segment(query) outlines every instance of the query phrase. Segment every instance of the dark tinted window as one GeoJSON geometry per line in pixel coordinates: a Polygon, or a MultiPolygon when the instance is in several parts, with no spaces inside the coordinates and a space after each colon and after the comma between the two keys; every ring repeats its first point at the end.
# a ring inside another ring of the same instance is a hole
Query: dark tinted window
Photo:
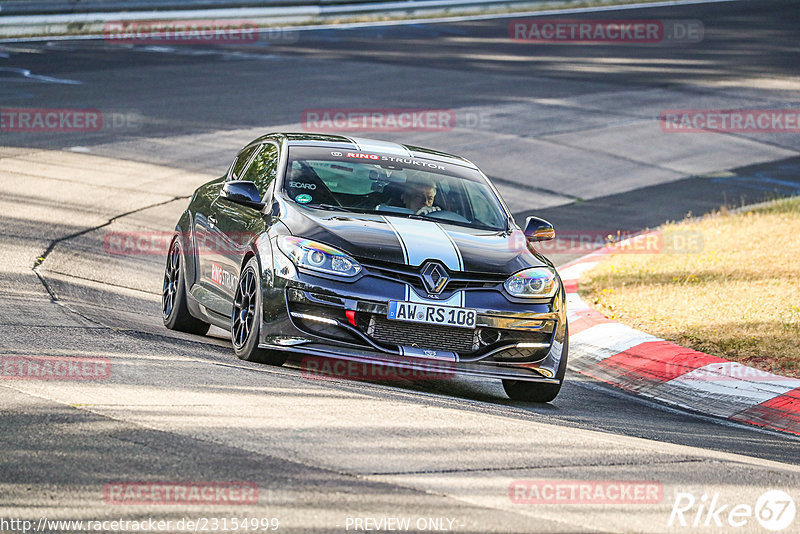
{"type": "Polygon", "coordinates": [[[235,160],[231,175],[231,180],[239,180],[245,167],[253,153],[256,150],[257,146],[253,146],[248,148],[244,150],[238,155],[236,160],[235,160]]]}
{"type": "Polygon", "coordinates": [[[241,179],[251,181],[255,183],[263,198],[269,186],[276,177],[279,157],[278,146],[268,143],[263,146],[241,179]]]}
{"type": "Polygon", "coordinates": [[[494,192],[479,171],[449,162],[426,158],[315,147],[290,147],[284,189],[287,195],[296,202],[314,208],[352,210],[401,217],[419,217],[478,228],[497,230],[506,230],[507,216],[494,192]]]}

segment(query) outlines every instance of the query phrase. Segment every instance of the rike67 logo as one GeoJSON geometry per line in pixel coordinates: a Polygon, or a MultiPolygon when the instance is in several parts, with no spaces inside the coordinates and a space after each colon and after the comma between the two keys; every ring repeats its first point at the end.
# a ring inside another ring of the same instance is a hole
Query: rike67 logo
{"type": "Polygon", "coordinates": [[[746,527],[747,532],[756,528],[754,520],[764,529],[775,532],[787,530],[793,524],[796,513],[795,502],[789,494],[780,490],[768,490],[758,497],[755,504],[724,502],[717,492],[710,496],[704,493],[698,498],[694,494],[685,492],[677,493],[673,505],[668,522],[670,530],[684,527],[717,531],[721,528],[725,529],[746,527]]]}

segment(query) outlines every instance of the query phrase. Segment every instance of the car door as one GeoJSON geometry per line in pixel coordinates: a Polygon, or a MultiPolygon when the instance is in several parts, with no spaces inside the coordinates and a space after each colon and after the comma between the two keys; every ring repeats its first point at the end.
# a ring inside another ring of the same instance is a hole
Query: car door
{"type": "Polygon", "coordinates": [[[218,247],[216,240],[216,226],[218,221],[217,206],[217,200],[220,192],[225,182],[236,179],[244,173],[260,145],[253,145],[245,148],[239,152],[230,167],[226,176],[203,187],[194,200],[196,210],[193,217],[194,245],[197,252],[197,268],[196,283],[191,292],[194,297],[208,309],[226,317],[224,293],[220,288],[221,274],[219,270],[218,247]]]}
{"type": "MultiPolygon", "coordinates": [[[[218,194],[211,206],[211,215],[208,222],[208,230],[213,250],[207,254],[208,261],[207,272],[203,276],[208,276],[209,286],[218,298],[214,298],[213,309],[226,317],[230,316],[233,301],[243,258],[249,249],[251,241],[257,238],[266,228],[264,216],[260,211],[230,201],[218,194]]],[[[244,169],[240,171],[235,164],[229,177],[230,180],[247,180],[255,183],[262,198],[266,197],[270,187],[276,176],[280,151],[278,145],[269,141],[257,147],[244,169]]]]}

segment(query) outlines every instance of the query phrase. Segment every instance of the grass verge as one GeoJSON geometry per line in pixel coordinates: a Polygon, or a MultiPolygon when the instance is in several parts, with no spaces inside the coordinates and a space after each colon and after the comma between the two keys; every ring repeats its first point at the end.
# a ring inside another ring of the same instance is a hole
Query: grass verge
{"type": "Polygon", "coordinates": [[[612,319],[684,346],[785,376],[800,376],[800,196],[773,202],[750,210],[731,213],[724,209],[699,219],[667,224],[660,228],[660,253],[616,253],[586,274],[580,285],[581,297],[612,319]]]}

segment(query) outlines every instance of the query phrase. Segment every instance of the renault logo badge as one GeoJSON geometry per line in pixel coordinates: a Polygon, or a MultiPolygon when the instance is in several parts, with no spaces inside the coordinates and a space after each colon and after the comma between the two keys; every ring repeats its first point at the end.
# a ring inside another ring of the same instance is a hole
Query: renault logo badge
{"type": "Polygon", "coordinates": [[[443,290],[449,281],[449,276],[444,267],[437,263],[431,262],[427,262],[423,267],[421,274],[422,279],[426,288],[429,293],[438,294],[443,290]]]}

